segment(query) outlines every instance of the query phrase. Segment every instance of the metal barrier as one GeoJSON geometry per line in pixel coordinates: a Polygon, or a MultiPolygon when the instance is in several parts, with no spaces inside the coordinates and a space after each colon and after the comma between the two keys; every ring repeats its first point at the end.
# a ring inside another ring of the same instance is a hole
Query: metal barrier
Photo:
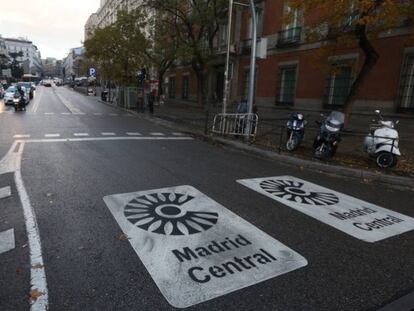
{"type": "Polygon", "coordinates": [[[244,136],[253,138],[256,136],[258,125],[258,114],[247,114],[219,114],[215,115],[213,123],[212,132],[216,134],[227,135],[231,135],[244,136]]]}

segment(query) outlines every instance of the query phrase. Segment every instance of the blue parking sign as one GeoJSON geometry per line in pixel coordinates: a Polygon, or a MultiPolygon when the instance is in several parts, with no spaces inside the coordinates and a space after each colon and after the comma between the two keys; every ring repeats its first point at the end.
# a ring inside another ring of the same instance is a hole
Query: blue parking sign
{"type": "Polygon", "coordinates": [[[92,67],[90,67],[88,73],[89,71],[89,76],[92,77],[92,76],[96,76],[96,68],[92,67]]]}

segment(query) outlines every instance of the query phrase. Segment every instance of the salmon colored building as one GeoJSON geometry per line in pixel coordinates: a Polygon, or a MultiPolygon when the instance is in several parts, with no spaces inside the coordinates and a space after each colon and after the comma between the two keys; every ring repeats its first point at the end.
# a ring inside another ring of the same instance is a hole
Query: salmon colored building
{"type": "MultiPolygon", "coordinates": [[[[305,33],[306,21],[297,14],[288,25],[283,23],[283,15],[287,11],[283,1],[273,0],[258,1],[258,35],[260,42],[267,41],[266,56],[256,61],[255,102],[257,106],[287,106],[302,109],[336,109],[342,105],[352,82],[364,60],[363,53],[357,48],[339,48],[331,49],[329,54],[321,53],[321,47],[332,44],[336,35],[327,27],[321,30],[320,40],[310,43],[305,41],[305,33]]],[[[402,19],[400,26],[380,34],[373,44],[380,56],[379,60],[365,81],[357,97],[354,108],[355,112],[379,109],[390,112],[414,112],[414,48],[413,25],[409,19],[402,19]]],[[[236,102],[246,98],[249,78],[251,19],[249,9],[236,9],[234,15],[234,21],[232,29],[231,64],[231,101],[236,102]]],[[[168,92],[168,96],[171,100],[188,101],[195,101],[197,97],[197,80],[191,68],[178,66],[168,72],[165,82],[168,92]]],[[[224,67],[225,52],[227,40],[227,25],[223,24],[218,34],[216,42],[217,52],[220,56],[214,69],[214,74],[209,80],[209,100],[221,102],[223,97],[224,67]]]]}

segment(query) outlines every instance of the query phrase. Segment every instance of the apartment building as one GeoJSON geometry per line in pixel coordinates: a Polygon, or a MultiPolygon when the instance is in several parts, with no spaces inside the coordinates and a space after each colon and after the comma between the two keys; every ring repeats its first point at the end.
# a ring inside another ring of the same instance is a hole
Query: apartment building
{"type": "MultiPolygon", "coordinates": [[[[259,42],[264,39],[267,41],[267,54],[265,58],[257,60],[255,88],[256,92],[255,103],[260,106],[293,107],[300,109],[336,109],[342,106],[357,72],[364,60],[363,53],[356,47],[337,47],[331,54],[321,58],[318,52],[324,44],[333,44],[334,35],[328,27],[322,31],[320,41],[310,43],[305,40],[306,21],[297,14],[288,26],[283,21],[286,7],[283,1],[271,0],[258,1],[258,30],[259,42]]],[[[373,43],[380,56],[379,61],[369,75],[357,97],[354,111],[371,111],[378,108],[391,112],[405,112],[414,111],[414,40],[411,20],[402,20],[400,27],[381,33],[373,43]]],[[[231,74],[231,101],[236,102],[246,98],[249,79],[249,69],[251,38],[251,18],[249,9],[237,9],[235,13],[232,37],[231,74]]],[[[165,81],[169,98],[176,100],[191,101],[196,99],[197,91],[196,78],[190,67],[178,66],[169,72],[165,81]]],[[[210,86],[211,100],[221,101],[223,96],[224,64],[224,57],[218,57],[214,76],[210,86]]],[[[224,24],[217,37],[217,53],[222,55],[227,39],[227,25],[224,24]]]]}
{"type": "Polygon", "coordinates": [[[95,29],[105,27],[115,22],[117,17],[117,12],[120,10],[132,10],[143,4],[142,3],[142,0],[101,0],[99,9],[94,13],[90,16],[85,24],[85,40],[91,37],[95,29]]]}
{"type": "Polygon", "coordinates": [[[36,75],[41,76],[42,72],[42,67],[41,56],[40,52],[34,43],[24,38],[4,38],[4,43],[5,43],[8,54],[13,53],[17,53],[21,52],[22,56],[16,59],[23,64],[24,74],[32,74],[36,75]]]}

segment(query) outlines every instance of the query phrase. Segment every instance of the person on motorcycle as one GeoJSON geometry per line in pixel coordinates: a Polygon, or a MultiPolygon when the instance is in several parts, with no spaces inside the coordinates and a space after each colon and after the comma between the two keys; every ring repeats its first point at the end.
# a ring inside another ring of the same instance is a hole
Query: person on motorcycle
{"type": "Polygon", "coordinates": [[[18,84],[17,89],[15,95],[18,95],[20,99],[19,103],[20,107],[20,108],[24,108],[25,106],[25,93],[21,86],[19,85],[18,84]]]}

